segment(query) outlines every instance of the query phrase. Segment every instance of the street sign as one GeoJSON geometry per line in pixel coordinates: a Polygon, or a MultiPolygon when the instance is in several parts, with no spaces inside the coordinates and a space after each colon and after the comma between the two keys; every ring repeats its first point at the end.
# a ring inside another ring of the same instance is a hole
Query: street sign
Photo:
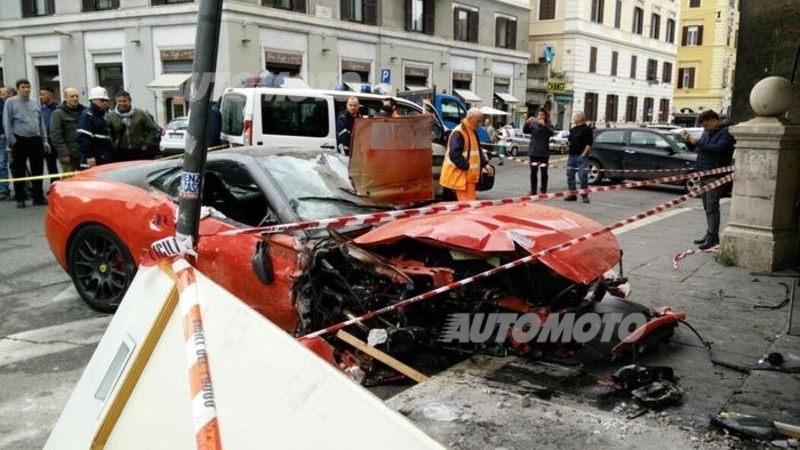
{"type": "Polygon", "coordinates": [[[381,72],[381,83],[384,84],[390,84],[391,82],[391,69],[382,69],[381,72]]]}
{"type": "Polygon", "coordinates": [[[573,94],[564,94],[556,93],[555,95],[554,93],[554,98],[557,102],[564,103],[569,103],[573,101],[573,94]]]}

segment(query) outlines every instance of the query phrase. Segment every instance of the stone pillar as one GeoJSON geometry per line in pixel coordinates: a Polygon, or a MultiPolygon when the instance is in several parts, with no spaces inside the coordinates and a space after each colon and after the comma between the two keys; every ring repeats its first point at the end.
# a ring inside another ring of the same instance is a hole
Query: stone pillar
{"type": "Polygon", "coordinates": [[[800,233],[798,229],[798,203],[800,199],[800,125],[788,124],[777,118],[785,112],[792,103],[786,104],[785,99],[792,98],[791,91],[792,87],[787,80],[770,77],[756,85],[751,94],[753,109],[761,116],[730,128],[730,132],[737,140],[735,158],[736,169],[730,217],[729,221],[722,234],[721,251],[732,257],[736,265],[760,271],[774,271],[800,263],[800,233]]]}

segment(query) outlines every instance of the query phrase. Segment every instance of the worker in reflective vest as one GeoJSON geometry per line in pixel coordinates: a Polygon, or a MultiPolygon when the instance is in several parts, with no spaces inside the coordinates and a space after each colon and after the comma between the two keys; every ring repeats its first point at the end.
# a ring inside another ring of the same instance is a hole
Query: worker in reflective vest
{"type": "Polygon", "coordinates": [[[448,141],[448,148],[442,168],[440,179],[440,186],[453,190],[458,201],[470,201],[476,199],[477,185],[480,179],[481,169],[493,175],[493,169],[482,154],[476,132],[483,119],[483,113],[477,108],[471,108],[461,123],[453,129],[448,141]]]}

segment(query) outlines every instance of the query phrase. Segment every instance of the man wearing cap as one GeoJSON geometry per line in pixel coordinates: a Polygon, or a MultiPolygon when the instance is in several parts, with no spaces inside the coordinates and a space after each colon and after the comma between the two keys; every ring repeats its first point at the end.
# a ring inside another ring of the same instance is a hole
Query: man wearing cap
{"type": "Polygon", "coordinates": [[[90,106],[80,114],[78,121],[77,139],[81,154],[80,169],[84,169],[113,161],[113,151],[109,125],[105,115],[108,108],[109,97],[105,88],[98,86],[89,91],[90,106]]]}
{"type": "Polygon", "coordinates": [[[49,145],[47,141],[47,131],[39,103],[30,99],[31,87],[31,82],[25,79],[21,79],[16,82],[18,95],[7,100],[4,106],[3,117],[3,126],[9,149],[11,149],[13,161],[11,167],[14,180],[14,188],[18,208],[25,208],[26,194],[25,185],[26,167],[29,161],[31,176],[35,178],[31,182],[31,191],[34,205],[47,205],[43,190],[41,175],[43,175],[44,155],[45,151],[49,151],[49,145]]]}

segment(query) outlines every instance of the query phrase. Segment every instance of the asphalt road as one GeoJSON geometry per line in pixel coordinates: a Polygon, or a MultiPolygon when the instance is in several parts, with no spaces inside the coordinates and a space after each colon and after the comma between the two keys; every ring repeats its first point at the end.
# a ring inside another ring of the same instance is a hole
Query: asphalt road
{"type": "MultiPolygon", "coordinates": [[[[28,450],[42,448],[69,395],[109,321],[111,316],[96,313],[83,303],[72,288],[69,277],[57,264],[51,254],[44,236],[43,225],[44,207],[32,207],[18,211],[12,201],[0,202],[0,332],[0,449],[28,450]]],[[[578,211],[604,224],[610,224],[669,200],[682,193],[678,187],[656,187],[592,195],[592,204],[568,203],[551,199],[550,204],[578,211]]],[[[481,198],[502,198],[528,194],[529,186],[527,165],[507,160],[505,165],[498,167],[495,190],[481,194],[481,198]]],[[[567,189],[564,170],[551,169],[549,192],[567,189]]],[[[558,158],[550,162],[558,164],[558,158]]]]}

